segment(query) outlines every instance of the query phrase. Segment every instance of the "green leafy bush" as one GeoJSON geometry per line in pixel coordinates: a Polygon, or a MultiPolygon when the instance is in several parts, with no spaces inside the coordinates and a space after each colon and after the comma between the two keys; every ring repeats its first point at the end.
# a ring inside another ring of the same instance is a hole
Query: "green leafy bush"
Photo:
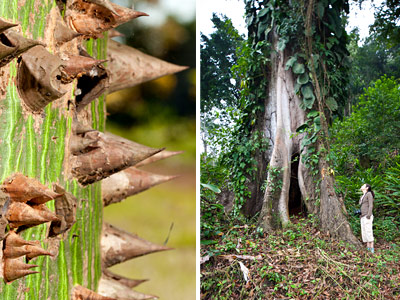
{"type": "Polygon", "coordinates": [[[365,168],[372,166],[383,166],[399,153],[400,145],[400,81],[383,76],[370,86],[360,98],[357,106],[353,107],[353,112],[350,117],[341,120],[337,119],[334,123],[331,129],[332,137],[332,153],[336,160],[337,167],[342,173],[347,172],[353,172],[358,163],[365,168]]]}
{"type": "Polygon", "coordinates": [[[352,115],[342,121],[336,120],[331,129],[331,139],[332,145],[330,155],[334,164],[337,187],[337,192],[343,196],[351,226],[356,234],[360,233],[359,217],[352,213],[360,207],[358,203],[361,196],[360,186],[366,183],[370,184],[375,193],[374,210],[374,228],[376,237],[390,241],[400,237],[400,157],[399,153],[400,145],[400,85],[397,80],[383,76],[364,92],[366,93],[361,96],[359,105],[355,107],[352,115]]]}

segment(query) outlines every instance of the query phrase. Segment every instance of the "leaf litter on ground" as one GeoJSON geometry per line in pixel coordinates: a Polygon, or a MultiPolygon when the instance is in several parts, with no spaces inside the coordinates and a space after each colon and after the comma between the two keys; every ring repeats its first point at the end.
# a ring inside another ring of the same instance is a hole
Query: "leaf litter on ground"
{"type": "Polygon", "coordinates": [[[363,249],[356,249],[339,241],[333,239],[319,231],[314,220],[310,219],[293,219],[293,224],[283,230],[259,236],[256,225],[242,226],[235,226],[234,234],[230,234],[232,227],[227,230],[227,234],[218,236],[217,244],[201,246],[202,263],[201,268],[201,299],[346,299],[400,299],[400,241],[388,243],[379,239],[375,245],[375,255],[363,249]],[[248,281],[244,279],[242,265],[248,269],[248,281]],[[235,247],[240,244],[240,248],[235,247]]]}

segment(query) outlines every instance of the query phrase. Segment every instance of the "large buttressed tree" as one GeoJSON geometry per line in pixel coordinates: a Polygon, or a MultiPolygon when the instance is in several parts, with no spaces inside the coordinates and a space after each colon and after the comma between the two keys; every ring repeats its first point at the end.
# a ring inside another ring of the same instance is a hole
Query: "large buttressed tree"
{"type": "Polygon", "coordinates": [[[157,297],[136,292],[132,288],[144,281],[122,277],[107,270],[111,266],[139,256],[168,249],[167,247],[154,244],[103,222],[102,217],[103,206],[115,203],[173,177],[154,174],[140,170],[140,166],[177,154],[144,146],[104,132],[106,111],[104,97],[106,93],[133,86],[183,69],[107,39],[112,28],[146,14],[111,3],[107,0],[69,0],[65,1],[39,0],[12,0],[0,2],[0,175],[1,181],[0,194],[2,211],[0,223],[0,276],[4,282],[0,283],[1,299],[152,299],[157,297]]]}
{"type": "Polygon", "coordinates": [[[289,193],[293,184],[297,184],[301,194],[301,198],[309,213],[318,216],[322,229],[336,237],[355,245],[360,244],[352,232],[346,218],[344,205],[335,193],[333,172],[329,166],[328,124],[333,114],[346,97],[347,63],[348,53],[346,49],[347,37],[342,16],[349,9],[347,0],[324,0],[282,1],[278,0],[262,1],[246,1],[246,19],[249,31],[249,38],[254,48],[264,45],[264,52],[268,62],[263,71],[265,79],[266,98],[261,122],[264,124],[264,135],[270,142],[268,173],[262,209],[260,215],[260,223],[266,231],[289,224],[289,193]]]}

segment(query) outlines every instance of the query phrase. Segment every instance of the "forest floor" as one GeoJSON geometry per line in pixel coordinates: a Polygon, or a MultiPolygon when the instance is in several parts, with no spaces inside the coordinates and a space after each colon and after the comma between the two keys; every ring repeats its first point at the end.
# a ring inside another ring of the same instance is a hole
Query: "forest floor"
{"type": "Polygon", "coordinates": [[[292,219],[293,224],[281,231],[269,234],[262,233],[255,225],[233,225],[227,226],[226,231],[217,233],[213,240],[203,241],[201,247],[201,299],[333,299],[400,299],[400,241],[388,242],[377,239],[375,247],[375,255],[363,249],[357,250],[353,247],[332,239],[327,235],[320,232],[314,218],[292,219]]]}

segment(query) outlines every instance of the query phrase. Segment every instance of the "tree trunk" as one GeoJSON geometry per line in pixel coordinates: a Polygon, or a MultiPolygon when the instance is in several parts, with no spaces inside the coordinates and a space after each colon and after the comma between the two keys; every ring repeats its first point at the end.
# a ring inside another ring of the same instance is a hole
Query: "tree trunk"
{"type": "MultiPolygon", "coordinates": [[[[267,187],[265,191],[263,206],[260,216],[260,220],[265,230],[270,230],[282,226],[286,226],[289,222],[289,193],[291,173],[291,162],[293,154],[300,154],[300,136],[295,136],[294,134],[297,128],[305,122],[305,113],[300,107],[300,100],[293,90],[294,82],[293,73],[289,70],[285,70],[285,64],[289,55],[285,52],[279,51],[275,54],[272,50],[271,65],[272,70],[269,87],[270,105],[271,108],[266,110],[270,113],[269,119],[273,120],[276,113],[276,123],[270,121],[270,127],[268,131],[273,144],[267,180],[267,187]]],[[[273,46],[276,50],[278,38],[275,34],[273,46]]]]}
{"type": "MultiPolygon", "coordinates": [[[[123,169],[129,168],[151,156],[150,162],[170,155],[153,155],[161,150],[153,149],[103,133],[105,126],[105,93],[109,86],[114,86],[109,73],[103,65],[103,59],[114,60],[114,56],[107,55],[107,30],[144,14],[103,1],[68,0],[66,4],[62,2],[31,0],[22,1],[12,0],[0,2],[0,66],[0,163],[2,219],[3,228],[0,234],[4,251],[0,251],[0,275],[4,280],[0,287],[2,299],[151,299],[155,297],[134,292],[131,288],[141,282],[129,279],[111,273],[105,268],[129,259],[157,251],[168,250],[162,246],[158,246],[103,223],[102,219],[103,203],[102,193],[110,195],[109,191],[102,189],[100,180],[111,175],[118,176],[123,169]]],[[[124,82],[124,88],[170,73],[170,66],[161,61],[133,51],[119,56],[142,64],[133,71],[145,70],[129,82],[124,82]]],[[[120,200],[170,178],[150,180],[151,174],[146,171],[137,176],[143,178],[140,189],[136,191],[127,180],[117,181],[112,187],[120,200]]]]}
{"type": "MultiPolygon", "coordinates": [[[[275,33],[272,44],[273,48],[271,59],[271,75],[269,87],[270,107],[276,107],[276,124],[271,124],[272,133],[273,147],[269,168],[266,188],[263,205],[260,215],[260,225],[267,231],[287,226],[290,222],[289,213],[289,195],[291,176],[292,159],[293,155],[299,155],[299,165],[297,177],[302,199],[309,213],[315,214],[319,219],[323,230],[330,233],[334,237],[339,238],[357,246],[360,244],[352,232],[349,224],[343,212],[343,205],[339,200],[334,190],[334,180],[329,171],[329,167],[323,155],[319,159],[317,175],[313,175],[311,170],[301,161],[307,150],[300,147],[304,134],[296,135],[296,129],[306,122],[305,111],[300,108],[301,101],[294,91],[295,78],[291,70],[285,70],[285,66],[288,59],[292,54],[287,51],[279,51],[277,45],[279,38],[275,33]]],[[[323,145],[318,141],[317,150],[322,150],[323,145]]],[[[273,119],[272,110],[266,109],[270,112],[269,119],[273,119]]],[[[290,50],[290,45],[285,48],[290,50]]]]}
{"type": "MultiPolygon", "coordinates": [[[[249,197],[245,201],[242,211],[248,217],[252,217],[261,210],[263,201],[263,192],[261,188],[266,178],[266,172],[268,159],[271,155],[268,153],[269,147],[267,151],[256,150],[253,157],[256,161],[257,169],[255,173],[250,175],[246,175],[247,179],[245,183],[250,193],[249,197]]],[[[258,112],[257,120],[255,125],[252,131],[252,135],[259,134],[265,136],[264,130],[268,127],[268,120],[264,118],[265,112],[258,112]]]]}

